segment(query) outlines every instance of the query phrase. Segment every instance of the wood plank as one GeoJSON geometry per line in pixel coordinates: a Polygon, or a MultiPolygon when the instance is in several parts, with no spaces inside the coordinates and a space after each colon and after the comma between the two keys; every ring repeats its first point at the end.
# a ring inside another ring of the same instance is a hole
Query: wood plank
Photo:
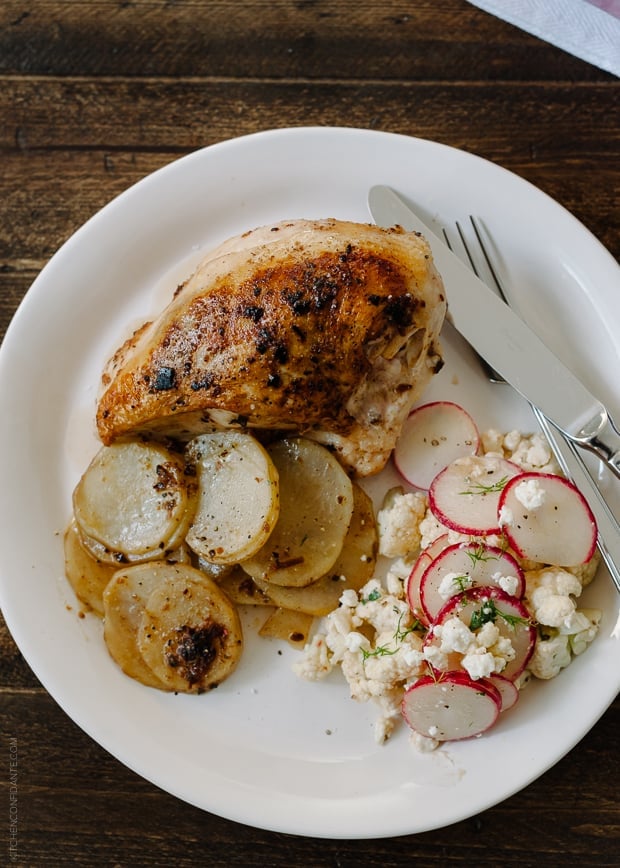
{"type": "Polygon", "coordinates": [[[27,152],[40,149],[99,148],[181,153],[211,142],[262,129],[313,124],[384,129],[435,139],[471,150],[499,160],[520,151],[537,159],[568,159],[585,153],[618,161],[620,84],[494,84],[490,86],[456,83],[307,82],[303,83],[246,81],[223,82],[136,80],[28,78],[11,82],[11,88],[0,88],[0,116],[7,119],[0,131],[0,148],[27,152]]]}
{"type": "Polygon", "coordinates": [[[5,0],[0,8],[0,74],[86,76],[262,77],[277,78],[321,77],[417,80],[421,79],[504,80],[524,79],[610,80],[607,74],[477,9],[463,0],[419,0],[415,3],[363,0],[273,0],[267,4],[264,0],[221,0],[205,3],[188,0],[164,3],[135,0],[119,3],[114,0],[36,0],[5,0]]]}

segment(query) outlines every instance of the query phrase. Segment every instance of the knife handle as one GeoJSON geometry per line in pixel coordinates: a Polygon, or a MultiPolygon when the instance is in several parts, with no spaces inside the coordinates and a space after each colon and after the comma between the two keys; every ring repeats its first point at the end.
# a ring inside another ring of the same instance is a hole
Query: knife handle
{"type": "Polygon", "coordinates": [[[620,526],[599,489],[594,483],[577,450],[572,441],[563,437],[537,408],[532,407],[533,412],[557,460],[565,474],[579,489],[587,501],[596,519],[598,530],[598,548],[616,587],[620,593],[620,526]]]}
{"type": "Polygon", "coordinates": [[[594,453],[616,476],[620,479],[620,434],[606,411],[602,412],[581,429],[574,439],[578,445],[594,453]]]}

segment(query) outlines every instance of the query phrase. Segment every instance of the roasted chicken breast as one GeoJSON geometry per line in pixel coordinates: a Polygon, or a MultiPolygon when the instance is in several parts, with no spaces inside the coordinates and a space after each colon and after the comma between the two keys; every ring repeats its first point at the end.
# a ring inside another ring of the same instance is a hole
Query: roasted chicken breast
{"type": "Polygon", "coordinates": [[[386,230],[370,225],[327,219],[289,221],[256,229],[225,242],[206,257],[193,274],[176,292],[161,316],[135,332],[114,355],[104,371],[97,413],[98,434],[106,445],[125,435],[167,436],[186,440],[204,431],[230,427],[301,433],[333,448],[346,468],[360,475],[374,474],[385,466],[406,415],[442,361],[437,341],[446,310],[443,286],[424,238],[396,227],[386,230]]]}

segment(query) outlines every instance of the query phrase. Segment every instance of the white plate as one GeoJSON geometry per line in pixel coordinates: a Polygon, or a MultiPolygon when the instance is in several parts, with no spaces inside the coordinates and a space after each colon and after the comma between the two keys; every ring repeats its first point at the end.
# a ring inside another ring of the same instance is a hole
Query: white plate
{"type": "MultiPolygon", "coordinates": [[[[543,773],[584,736],[613,699],[620,685],[617,641],[610,638],[619,602],[604,570],[585,595],[587,602],[604,610],[600,634],[590,649],[554,681],[528,686],[519,703],[489,735],[421,757],[410,748],[405,727],[384,747],[373,743],[374,709],[353,702],[339,676],[317,685],[296,680],[290,669],[297,652],[248,634],[248,650],[236,674],[213,693],[201,697],[171,696],[143,687],[123,676],[107,655],[96,617],[78,618],[78,607],[63,577],[62,532],[69,518],[71,490],[97,447],[92,420],[101,365],[133,327],[161,308],[176,284],[208,248],[238,231],[285,218],[330,216],[368,221],[367,190],[373,183],[391,184],[433,216],[447,221],[474,212],[484,217],[495,233],[511,281],[540,333],[620,418],[617,372],[620,335],[617,308],[617,267],[611,256],[573,217],[546,196],[507,171],[466,153],[424,140],[355,129],[304,128],[272,131],[219,144],[172,163],[125,192],[82,227],[52,259],[29,291],[6,336],[0,359],[2,438],[0,468],[3,490],[0,519],[2,609],[17,644],[47,690],[79,726],[122,762],[166,791],[218,815],[267,829],[317,837],[378,837],[413,833],[453,823],[501,801],[543,773]]],[[[526,406],[506,387],[488,386],[461,340],[446,336],[447,364],[428,393],[463,402],[483,425],[533,427],[526,406]]]]}

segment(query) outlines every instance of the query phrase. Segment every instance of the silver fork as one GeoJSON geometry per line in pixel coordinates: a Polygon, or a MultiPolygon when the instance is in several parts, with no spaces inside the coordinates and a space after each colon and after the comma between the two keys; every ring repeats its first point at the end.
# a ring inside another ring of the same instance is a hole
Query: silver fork
{"type": "MultiPolygon", "coordinates": [[[[531,410],[564,474],[578,487],[588,502],[596,519],[598,527],[598,538],[597,543],[601,556],[609,571],[616,588],[620,593],[620,526],[598,487],[594,482],[586,465],[575,446],[553,426],[539,409],[530,404],[531,410]]],[[[499,270],[489,252],[491,236],[482,222],[470,215],[469,219],[491,278],[484,281],[497,291],[503,300],[519,313],[515,304],[510,302],[499,275],[499,270]],[[485,237],[489,240],[485,244],[485,237]]],[[[471,251],[461,224],[456,221],[456,228],[461,247],[467,258],[467,262],[478,277],[485,280],[471,251]]],[[[481,359],[481,364],[490,380],[495,383],[506,383],[503,378],[481,359]]],[[[456,253],[453,242],[444,227],[443,234],[447,245],[456,253]]]]}

